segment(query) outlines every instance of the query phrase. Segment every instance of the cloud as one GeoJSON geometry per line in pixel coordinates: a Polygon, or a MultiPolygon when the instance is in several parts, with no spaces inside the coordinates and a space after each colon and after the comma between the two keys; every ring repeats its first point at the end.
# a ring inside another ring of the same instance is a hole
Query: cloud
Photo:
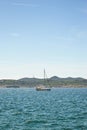
{"type": "Polygon", "coordinates": [[[19,37],[21,35],[18,33],[10,33],[10,36],[15,37],[19,37]]]}
{"type": "Polygon", "coordinates": [[[72,41],[73,39],[71,37],[59,36],[57,37],[56,38],[56,39],[66,41],[72,41]]]}
{"type": "Polygon", "coordinates": [[[80,40],[82,38],[83,39],[87,37],[87,32],[85,31],[79,31],[77,34],[77,36],[80,40]]]}
{"type": "Polygon", "coordinates": [[[78,8],[78,11],[83,14],[87,14],[87,9],[85,8],[78,8]]]}
{"type": "Polygon", "coordinates": [[[87,14],[87,9],[83,9],[82,12],[86,14],[87,14]]]}
{"type": "Polygon", "coordinates": [[[36,4],[32,4],[22,3],[13,3],[11,4],[15,6],[19,6],[30,7],[38,7],[40,6],[36,4]]]}
{"type": "Polygon", "coordinates": [[[56,36],[55,39],[60,42],[65,44],[66,46],[70,45],[74,43],[84,43],[82,42],[83,40],[85,44],[86,41],[87,43],[87,30],[85,29],[83,29],[78,26],[72,26],[67,32],[67,34],[65,31],[65,34],[59,35],[56,36]]]}

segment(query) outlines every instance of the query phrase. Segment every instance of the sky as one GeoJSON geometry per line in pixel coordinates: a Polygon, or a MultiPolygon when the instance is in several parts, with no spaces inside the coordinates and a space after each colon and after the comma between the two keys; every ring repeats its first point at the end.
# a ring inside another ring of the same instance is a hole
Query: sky
{"type": "Polygon", "coordinates": [[[34,77],[43,78],[43,71],[45,67],[48,77],[56,76],[61,77],[82,77],[87,79],[87,0],[0,0],[0,79],[19,79],[24,77],[28,77],[30,78],[34,77]]]}

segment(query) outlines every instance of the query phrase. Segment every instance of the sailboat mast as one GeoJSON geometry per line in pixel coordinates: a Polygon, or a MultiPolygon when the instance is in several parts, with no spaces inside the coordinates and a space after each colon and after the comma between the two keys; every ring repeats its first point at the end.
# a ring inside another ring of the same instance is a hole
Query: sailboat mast
{"type": "Polygon", "coordinates": [[[44,84],[45,86],[45,81],[46,75],[45,68],[44,70],[44,84]]]}
{"type": "Polygon", "coordinates": [[[44,81],[45,79],[45,68],[44,70],[44,81]]]}

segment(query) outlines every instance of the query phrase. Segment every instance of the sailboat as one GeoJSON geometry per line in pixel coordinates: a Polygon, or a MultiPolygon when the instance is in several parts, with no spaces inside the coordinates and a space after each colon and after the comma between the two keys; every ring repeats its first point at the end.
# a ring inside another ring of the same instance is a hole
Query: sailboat
{"type": "Polygon", "coordinates": [[[50,91],[51,89],[49,86],[48,88],[46,84],[45,86],[45,83],[47,79],[46,78],[46,73],[44,68],[44,85],[40,85],[36,87],[36,90],[39,91],[50,91]]]}

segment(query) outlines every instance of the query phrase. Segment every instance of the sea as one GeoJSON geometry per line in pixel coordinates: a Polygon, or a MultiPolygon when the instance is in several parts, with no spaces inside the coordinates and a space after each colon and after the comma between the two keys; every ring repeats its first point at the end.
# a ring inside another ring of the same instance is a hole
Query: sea
{"type": "Polygon", "coordinates": [[[52,88],[52,90],[50,91],[36,91],[35,88],[10,88],[1,88],[0,91],[0,130],[87,130],[87,88],[52,88]]]}

